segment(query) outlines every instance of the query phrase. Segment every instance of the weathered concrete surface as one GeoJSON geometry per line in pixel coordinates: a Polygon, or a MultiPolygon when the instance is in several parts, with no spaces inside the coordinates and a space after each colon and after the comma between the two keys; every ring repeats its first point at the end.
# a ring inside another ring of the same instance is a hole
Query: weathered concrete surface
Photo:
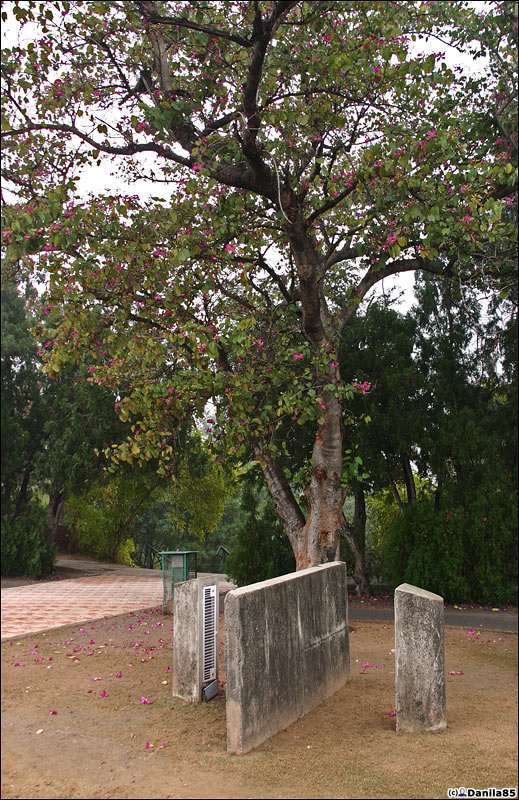
{"type": "Polygon", "coordinates": [[[403,583],[395,591],[395,675],[396,697],[396,732],[432,732],[444,730],[446,726],[445,662],[444,647],[444,605],[442,597],[415,586],[403,583]]]}
{"type": "Polygon", "coordinates": [[[201,702],[203,683],[203,654],[202,603],[203,587],[216,584],[216,595],[218,599],[218,582],[213,574],[188,581],[175,584],[173,599],[174,627],[173,634],[173,671],[172,690],[173,696],[195,704],[201,702]]]}
{"type": "Polygon", "coordinates": [[[226,705],[227,723],[227,747],[230,752],[244,753],[257,746],[311,710],[343,686],[349,676],[349,637],[347,603],[346,564],[334,562],[230,591],[225,599],[227,695],[226,705]]]}

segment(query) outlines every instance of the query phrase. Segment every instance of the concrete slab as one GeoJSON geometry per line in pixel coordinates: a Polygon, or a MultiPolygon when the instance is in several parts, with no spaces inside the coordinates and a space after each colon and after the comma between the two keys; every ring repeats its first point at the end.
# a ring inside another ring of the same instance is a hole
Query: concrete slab
{"type": "Polygon", "coordinates": [[[225,600],[227,700],[226,704],[227,726],[227,747],[229,752],[246,753],[314,708],[343,686],[349,675],[349,648],[347,602],[346,567],[343,562],[333,562],[230,591],[225,600]]]}

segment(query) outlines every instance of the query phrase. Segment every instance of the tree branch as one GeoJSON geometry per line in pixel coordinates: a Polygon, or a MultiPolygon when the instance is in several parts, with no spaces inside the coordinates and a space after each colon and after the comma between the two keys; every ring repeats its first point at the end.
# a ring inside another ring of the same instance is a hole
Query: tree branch
{"type": "Polygon", "coordinates": [[[143,152],[154,152],[169,160],[171,160],[183,166],[190,167],[194,164],[193,158],[186,158],[179,155],[170,149],[154,142],[139,144],[132,143],[124,147],[118,147],[98,142],[72,125],[55,123],[32,123],[29,125],[15,130],[1,131],[0,138],[22,135],[40,130],[45,131],[59,131],[71,134],[78,137],[95,149],[104,152],[115,155],[133,155],[143,152]]]}
{"type": "Polygon", "coordinates": [[[229,33],[193,22],[184,17],[175,17],[165,16],[153,11],[151,12],[147,11],[143,13],[142,7],[148,4],[138,2],[137,5],[149,23],[158,24],[171,25],[196,31],[213,37],[222,39],[233,42],[241,46],[249,48],[254,44],[248,39],[237,34],[229,33]]]}
{"type": "Polygon", "coordinates": [[[282,19],[291,9],[296,4],[296,0],[283,0],[275,3],[270,16],[266,21],[262,19],[259,4],[256,4],[256,12],[253,29],[253,52],[243,93],[243,108],[246,120],[246,129],[243,142],[243,152],[255,167],[265,169],[256,145],[261,119],[258,107],[258,98],[259,86],[262,75],[264,62],[269,45],[275,32],[281,23],[282,19]]]}
{"type": "Polygon", "coordinates": [[[274,270],[266,261],[264,257],[260,253],[258,260],[260,267],[267,272],[270,276],[276,283],[286,301],[291,304],[293,302],[293,298],[284,283],[281,278],[274,270]]]}
{"type": "Polygon", "coordinates": [[[339,204],[355,190],[359,182],[354,182],[353,184],[335,197],[330,199],[319,208],[314,211],[308,218],[306,224],[307,230],[317,218],[327,211],[333,208],[339,204]]]}
{"type": "Polygon", "coordinates": [[[152,46],[155,68],[159,78],[161,90],[167,95],[171,93],[172,89],[171,77],[167,60],[166,48],[161,29],[151,26],[153,20],[149,18],[156,14],[154,0],[149,0],[145,2],[137,2],[136,4],[145,21],[146,30],[152,46]]]}

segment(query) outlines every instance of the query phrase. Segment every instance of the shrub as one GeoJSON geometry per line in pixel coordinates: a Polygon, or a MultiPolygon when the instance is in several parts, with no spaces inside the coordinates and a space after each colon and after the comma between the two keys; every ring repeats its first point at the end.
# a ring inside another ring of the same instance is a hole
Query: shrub
{"type": "Polygon", "coordinates": [[[501,604],[516,602],[517,592],[517,542],[515,534],[517,513],[513,504],[505,504],[498,493],[480,494],[474,502],[465,508],[452,506],[440,511],[435,511],[433,502],[425,500],[409,508],[392,523],[384,547],[384,561],[387,579],[393,587],[405,581],[439,594],[448,602],[476,601],[488,604],[501,604]]]}
{"type": "Polygon", "coordinates": [[[23,575],[36,579],[51,572],[53,567],[56,551],[55,547],[49,544],[46,532],[47,513],[36,501],[30,501],[26,506],[22,515],[13,520],[7,517],[3,517],[1,523],[1,549],[2,575],[23,575]]]}

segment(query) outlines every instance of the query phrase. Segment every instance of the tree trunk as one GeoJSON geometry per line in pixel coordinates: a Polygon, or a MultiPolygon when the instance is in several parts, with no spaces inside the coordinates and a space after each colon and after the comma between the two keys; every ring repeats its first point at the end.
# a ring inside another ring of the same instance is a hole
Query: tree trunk
{"type": "Polygon", "coordinates": [[[60,491],[50,493],[48,512],[47,525],[46,527],[49,544],[52,545],[55,543],[59,522],[65,501],[65,494],[60,491]]]}
{"type": "Polygon", "coordinates": [[[357,483],[355,487],[355,507],[353,525],[353,534],[357,547],[357,553],[355,553],[354,579],[356,584],[356,593],[359,595],[369,595],[370,589],[366,574],[365,557],[366,533],[366,510],[364,490],[362,484],[357,483]]]}
{"type": "Polygon", "coordinates": [[[405,511],[404,505],[401,498],[396,485],[390,473],[389,478],[391,488],[399,509],[400,514],[403,515],[405,511]]]}
{"type": "Polygon", "coordinates": [[[312,453],[312,469],[310,482],[304,489],[309,511],[307,520],[296,541],[295,551],[297,570],[336,560],[339,552],[341,532],[344,528],[343,504],[345,497],[345,490],[342,485],[343,442],[342,414],[339,400],[329,391],[322,391],[319,401],[323,411],[323,422],[319,425],[312,453]]]}
{"type": "MultiPolygon", "coordinates": [[[[301,325],[314,354],[322,359],[315,373],[315,386],[319,388],[318,404],[320,408],[318,426],[313,446],[310,481],[303,488],[308,507],[308,515],[306,519],[294,496],[279,464],[269,456],[266,447],[256,447],[256,456],[260,462],[278,514],[282,521],[295,555],[297,570],[335,561],[340,555],[340,536],[342,532],[349,538],[343,512],[345,492],[342,482],[343,454],[343,422],[339,389],[341,382],[337,361],[337,344],[339,329],[328,309],[323,288],[326,266],[303,210],[291,189],[281,191],[279,198],[284,215],[288,222],[285,228],[298,278],[298,299],[301,304],[301,325]]],[[[358,550],[354,537],[350,537],[351,546],[357,557],[358,550]]]]}
{"type": "Polygon", "coordinates": [[[409,457],[405,454],[401,454],[400,458],[403,471],[403,475],[406,487],[408,503],[408,505],[416,505],[416,489],[409,457]]]}
{"type": "Polygon", "coordinates": [[[15,519],[20,514],[23,508],[27,502],[27,498],[30,478],[32,467],[31,462],[26,468],[23,477],[17,499],[14,515],[15,519]]]}
{"type": "Polygon", "coordinates": [[[442,485],[440,480],[434,494],[434,508],[435,512],[439,512],[441,510],[442,492],[442,485]]]}
{"type": "Polygon", "coordinates": [[[304,490],[308,506],[308,515],[306,519],[297,502],[278,462],[269,455],[265,447],[256,446],[256,457],[262,467],[276,510],[282,521],[295,555],[297,570],[337,560],[340,546],[340,535],[346,528],[343,512],[345,492],[341,482],[343,451],[341,410],[339,400],[329,392],[323,392],[319,401],[325,406],[323,416],[324,420],[319,426],[313,449],[313,464],[310,481],[304,490]]]}

